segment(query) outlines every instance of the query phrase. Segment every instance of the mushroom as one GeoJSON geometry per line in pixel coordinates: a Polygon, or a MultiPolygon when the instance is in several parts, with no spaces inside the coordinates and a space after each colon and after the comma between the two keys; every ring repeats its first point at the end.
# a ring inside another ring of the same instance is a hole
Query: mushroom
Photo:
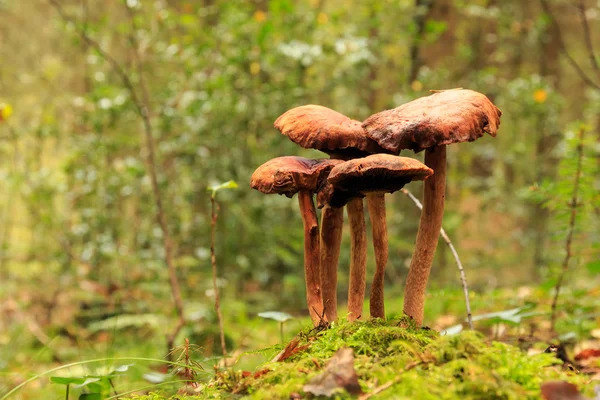
{"type": "MultiPolygon", "coordinates": [[[[329,154],[332,159],[347,160],[375,153],[386,153],[390,152],[367,137],[361,123],[326,107],[315,105],[304,105],[287,111],[276,120],[274,126],[292,141],[304,148],[316,149],[329,154]]],[[[341,240],[343,220],[342,208],[336,208],[326,204],[322,210],[321,251],[321,268],[325,313],[329,321],[337,320],[337,301],[336,297],[337,277],[337,269],[341,240]]],[[[347,208],[351,232],[351,275],[349,295],[349,304],[360,304],[364,301],[366,266],[366,232],[362,197],[349,200],[347,208]]],[[[349,320],[361,317],[356,310],[350,310],[349,320]]]]}
{"type": "Polygon", "coordinates": [[[331,171],[327,180],[333,186],[334,190],[344,193],[358,192],[365,194],[371,200],[368,204],[372,227],[374,249],[376,261],[376,269],[371,287],[370,302],[370,312],[372,318],[385,318],[384,299],[384,278],[388,255],[388,242],[385,203],[385,193],[392,193],[403,188],[406,184],[414,180],[423,180],[434,174],[432,170],[415,159],[385,154],[376,154],[364,158],[351,160],[335,166],[331,171]]]}
{"type": "Polygon", "coordinates": [[[500,121],[501,112],[485,95],[471,90],[459,89],[437,91],[432,95],[417,99],[391,110],[387,110],[373,115],[363,122],[362,126],[366,129],[367,135],[391,152],[397,152],[403,149],[411,149],[417,152],[425,150],[425,164],[434,170],[434,176],[424,182],[423,206],[415,248],[405,286],[404,312],[413,318],[420,325],[423,321],[425,291],[441,228],[445,193],[446,167],[446,145],[475,140],[487,133],[495,137],[500,121]]]}
{"type": "Polygon", "coordinates": [[[288,156],[280,157],[268,161],[256,169],[251,178],[251,187],[267,194],[282,194],[290,198],[298,192],[299,204],[304,226],[304,263],[308,308],[314,326],[318,326],[327,321],[323,319],[323,304],[321,290],[319,239],[319,230],[315,206],[312,197],[324,183],[329,172],[336,164],[344,162],[340,160],[320,159],[316,160],[299,157],[288,156]]]}

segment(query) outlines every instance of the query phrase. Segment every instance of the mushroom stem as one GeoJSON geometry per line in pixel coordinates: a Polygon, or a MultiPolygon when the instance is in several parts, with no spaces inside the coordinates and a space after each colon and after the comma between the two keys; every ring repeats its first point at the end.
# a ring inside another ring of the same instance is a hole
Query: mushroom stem
{"type": "Polygon", "coordinates": [[[385,271],[388,259],[388,239],[386,219],[385,198],[385,194],[381,192],[375,192],[367,194],[367,201],[372,228],[372,234],[376,264],[376,270],[373,279],[370,296],[370,313],[372,318],[385,318],[384,299],[384,281],[385,271]]]}
{"type": "Polygon", "coordinates": [[[342,237],[343,225],[343,208],[334,208],[326,204],[322,210],[321,243],[321,282],[324,312],[329,322],[333,321],[337,319],[337,271],[342,237]]]}
{"type": "Polygon", "coordinates": [[[435,146],[425,149],[425,165],[434,170],[434,174],[424,181],[423,208],[416,240],[415,248],[407,278],[404,295],[404,312],[415,320],[418,326],[423,324],[425,292],[441,229],[444,210],[446,175],[446,146],[435,146]]]}
{"type": "Polygon", "coordinates": [[[316,210],[311,193],[307,191],[298,192],[299,204],[304,226],[304,262],[307,298],[308,309],[314,326],[319,326],[324,322],[323,317],[323,303],[321,295],[320,274],[320,258],[319,230],[316,210]]]}
{"type": "Polygon", "coordinates": [[[362,311],[364,302],[366,281],[366,258],[367,254],[366,231],[362,198],[354,198],[348,202],[347,208],[350,226],[351,240],[351,256],[348,301],[348,312],[349,310],[348,320],[351,321],[358,319],[362,316],[362,311]]]}

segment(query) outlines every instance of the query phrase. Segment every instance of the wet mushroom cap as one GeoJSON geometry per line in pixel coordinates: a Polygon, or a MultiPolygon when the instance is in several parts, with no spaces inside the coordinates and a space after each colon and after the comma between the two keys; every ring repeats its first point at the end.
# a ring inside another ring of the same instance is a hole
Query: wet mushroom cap
{"type": "Polygon", "coordinates": [[[342,160],[322,159],[309,159],[301,157],[289,156],[275,158],[268,161],[256,169],[251,178],[251,187],[266,194],[280,194],[291,197],[300,191],[305,191],[316,192],[324,183],[330,171],[334,166],[343,162],[342,160]]]}
{"type": "Polygon", "coordinates": [[[367,131],[367,135],[389,151],[396,153],[403,149],[411,149],[418,152],[430,147],[468,141],[474,141],[487,133],[494,137],[500,123],[501,112],[485,95],[475,91],[464,89],[451,89],[437,92],[429,96],[422,97],[393,109],[374,114],[363,122],[362,127],[367,131]]]}
{"type": "Polygon", "coordinates": [[[385,152],[391,152],[383,148],[367,136],[359,121],[353,120],[346,116],[329,108],[317,105],[305,105],[288,110],[275,121],[274,125],[279,131],[301,147],[320,150],[328,154],[348,158],[359,157],[369,154],[385,152]]]}
{"type": "Polygon", "coordinates": [[[432,175],[434,171],[415,159],[406,157],[402,157],[386,154],[375,154],[364,158],[356,159],[345,162],[334,167],[329,174],[328,181],[334,188],[347,191],[351,191],[364,193],[375,192],[384,192],[391,193],[400,189],[413,180],[423,180],[432,175]]]}

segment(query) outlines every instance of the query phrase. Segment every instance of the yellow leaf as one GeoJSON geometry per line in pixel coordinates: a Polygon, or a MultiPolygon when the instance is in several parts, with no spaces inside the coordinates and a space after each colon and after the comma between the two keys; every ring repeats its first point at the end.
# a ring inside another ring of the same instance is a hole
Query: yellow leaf
{"type": "Polygon", "coordinates": [[[252,62],[250,65],[250,71],[252,75],[256,75],[261,71],[261,67],[259,63],[257,62],[252,62]]]}
{"type": "Polygon", "coordinates": [[[317,22],[320,24],[326,24],[328,21],[328,17],[326,13],[320,12],[317,17],[317,22]]]}
{"type": "Polygon", "coordinates": [[[533,92],[533,98],[536,103],[544,103],[547,99],[548,95],[546,91],[543,89],[539,89],[533,92]]]}
{"type": "Polygon", "coordinates": [[[255,12],[253,16],[254,20],[260,23],[260,22],[264,22],[267,18],[267,14],[263,11],[261,10],[259,10],[255,12]]]}

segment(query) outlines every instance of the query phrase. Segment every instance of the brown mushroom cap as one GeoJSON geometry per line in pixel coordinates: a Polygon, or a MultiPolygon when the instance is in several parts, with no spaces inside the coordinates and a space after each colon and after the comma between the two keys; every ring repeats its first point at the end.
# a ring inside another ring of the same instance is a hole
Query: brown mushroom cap
{"type": "Polygon", "coordinates": [[[329,108],[317,105],[304,105],[287,111],[276,120],[274,125],[279,131],[301,147],[320,150],[328,154],[344,158],[360,157],[369,154],[384,152],[391,152],[378,145],[376,141],[369,138],[359,122],[329,108]]]}
{"type": "Polygon", "coordinates": [[[435,146],[475,140],[487,133],[494,137],[500,123],[501,111],[483,94],[471,90],[461,89],[451,89],[437,92],[429,96],[423,97],[402,105],[394,109],[381,112],[373,115],[363,122],[362,126],[367,131],[367,135],[389,151],[396,153],[403,149],[411,149],[418,153],[426,148],[435,146]]]}
{"type": "Polygon", "coordinates": [[[318,193],[318,201],[320,205],[327,203],[334,207],[342,206],[353,197],[361,197],[370,192],[382,192],[391,193],[401,189],[408,183],[414,180],[423,180],[432,175],[434,171],[415,159],[385,154],[376,154],[363,158],[350,160],[337,165],[330,171],[327,182],[318,193]]]}
{"type": "Polygon", "coordinates": [[[363,198],[367,196],[360,192],[341,190],[334,188],[334,186],[326,180],[325,180],[317,193],[317,207],[320,209],[327,205],[336,208],[344,207],[351,199],[356,198],[363,198]]]}
{"type": "Polygon", "coordinates": [[[316,192],[324,183],[330,171],[336,164],[343,163],[343,160],[321,159],[309,159],[301,157],[289,156],[275,158],[268,161],[256,169],[251,178],[251,187],[264,193],[269,194],[281,194],[291,197],[299,191],[305,191],[316,192]]]}
{"type": "Polygon", "coordinates": [[[331,171],[328,178],[328,182],[332,184],[334,188],[349,191],[354,191],[363,193],[374,192],[393,192],[399,190],[407,183],[413,180],[423,180],[432,175],[434,171],[416,159],[385,154],[375,154],[364,158],[351,160],[335,166],[331,171]]]}

